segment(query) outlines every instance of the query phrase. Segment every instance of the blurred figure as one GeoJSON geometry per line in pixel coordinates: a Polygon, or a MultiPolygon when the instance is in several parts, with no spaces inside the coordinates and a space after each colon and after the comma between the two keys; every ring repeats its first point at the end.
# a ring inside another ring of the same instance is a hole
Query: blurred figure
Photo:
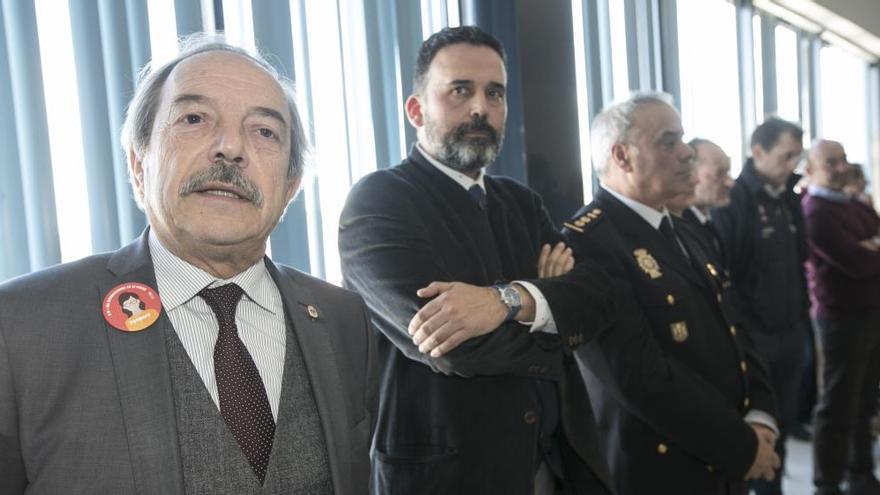
{"type": "Polygon", "coordinates": [[[854,163],[850,163],[846,183],[844,186],[843,192],[860,201],[868,205],[873,207],[873,201],[870,195],[866,192],[867,184],[862,165],[854,163]]]}
{"type": "Polygon", "coordinates": [[[846,479],[849,495],[880,494],[880,484],[873,474],[874,466],[871,448],[870,418],[876,409],[880,379],[880,257],[876,242],[880,219],[873,209],[844,192],[851,172],[843,146],[835,141],[817,140],[811,148],[807,169],[811,182],[803,201],[804,218],[809,249],[808,270],[813,309],[812,313],[819,338],[820,350],[823,357],[821,393],[815,419],[814,452],[814,481],[817,495],[842,494],[839,484],[846,479]]]}
{"type": "Polygon", "coordinates": [[[696,181],[691,203],[687,209],[683,211],[682,216],[698,225],[706,240],[720,253],[721,247],[717,234],[710,222],[711,216],[711,209],[726,206],[730,200],[730,192],[734,183],[730,174],[731,162],[730,158],[718,145],[707,139],[695,138],[688,143],[695,151],[694,163],[694,174],[696,181]]]}
{"type": "MultiPolygon", "coordinates": [[[[712,221],[720,238],[726,264],[745,311],[753,322],[752,338],[757,349],[769,364],[771,379],[779,401],[782,434],[776,446],[780,457],[784,460],[786,435],[796,420],[796,407],[805,346],[811,334],[808,310],[809,304],[803,265],[806,255],[800,199],[793,189],[799,177],[793,173],[803,154],[802,129],[795,124],[778,118],[770,118],[756,128],[751,137],[752,157],[747,160],[730,193],[730,205],[712,211],[712,221]]],[[[781,482],[778,478],[771,483],[757,482],[752,485],[758,495],[781,495],[781,482]]]]}

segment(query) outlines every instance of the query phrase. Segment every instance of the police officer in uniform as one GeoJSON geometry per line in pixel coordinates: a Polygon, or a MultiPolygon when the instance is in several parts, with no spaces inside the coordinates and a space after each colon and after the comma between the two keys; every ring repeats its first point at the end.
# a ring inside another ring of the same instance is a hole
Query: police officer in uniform
{"type": "Polygon", "coordinates": [[[680,118],[667,94],[640,93],[603,111],[592,124],[593,158],[603,184],[594,201],[577,212],[565,225],[565,233],[577,256],[589,256],[600,263],[612,278],[620,317],[612,328],[575,352],[588,387],[619,495],[656,494],[744,495],[747,490],[746,479],[772,479],[780,462],[773,449],[777,431],[774,400],[765,369],[743,337],[742,320],[728,300],[729,283],[691,225],[670,216],[665,204],[694,186],[691,171],[692,149],[683,142],[680,118]]]}

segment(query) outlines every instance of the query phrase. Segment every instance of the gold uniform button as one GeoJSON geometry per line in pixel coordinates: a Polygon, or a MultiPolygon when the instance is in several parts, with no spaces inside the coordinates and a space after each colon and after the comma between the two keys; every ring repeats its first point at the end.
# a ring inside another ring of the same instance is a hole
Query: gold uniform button
{"type": "Polygon", "coordinates": [[[712,465],[708,465],[707,468],[708,471],[710,472],[714,472],[714,467],[712,465]]]}
{"type": "Polygon", "coordinates": [[[740,366],[741,369],[744,374],[747,370],[747,365],[745,361],[741,361],[740,366]]]}
{"type": "Polygon", "coordinates": [[[669,305],[674,305],[675,303],[675,298],[672,294],[668,294],[666,297],[666,300],[669,305]]]}
{"type": "Polygon", "coordinates": [[[736,336],[736,327],[733,325],[732,325],[728,328],[730,328],[730,332],[732,336],[736,336]]]}
{"type": "Polygon", "coordinates": [[[748,409],[750,402],[749,398],[745,398],[743,404],[746,409],[747,407],[748,409]]]}
{"type": "Polygon", "coordinates": [[[722,302],[722,295],[721,293],[717,293],[716,299],[717,297],[717,302],[720,303],[722,302]]]}
{"type": "Polygon", "coordinates": [[[537,419],[537,414],[533,411],[527,411],[524,415],[523,419],[525,423],[530,425],[536,423],[537,419]]]}
{"type": "Polygon", "coordinates": [[[707,263],[706,267],[708,271],[713,277],[717,277],[718,273],[716,269],[712,263],[707,263]]]}
{"type": "Polygon", "coordinates": [[[668,448],[664,443],[660,443],[657,447],[657,452],[660,454],[665,454],[668,452],[668,448]]]}

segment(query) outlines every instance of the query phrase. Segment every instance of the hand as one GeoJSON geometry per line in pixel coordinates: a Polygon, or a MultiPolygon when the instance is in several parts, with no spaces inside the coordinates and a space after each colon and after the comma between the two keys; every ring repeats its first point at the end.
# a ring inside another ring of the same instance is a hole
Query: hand
{"type": "Polygon", "coordinates": [[[876,237],[873,237],[859,242],[860,246],[873,252],[877,252],[880,251],[880,246],[877,245],[876,237]]]}
{"type": "Polygon", "coordinates": [[[776,475],[775,470],[781,466],[780,459],[774,450],[776,435],[773,431],[765,426],[754,423],[750,423],[758,439],[758,446],[754,462],[745,476],[745,480],[759,479],[763,479],[767,481],[772,481],[776,475]]]}
{"type": "Polygon", "coordinates": [[[408,331],[420,352],[435,357],[439,357],[453,349],[466,340],[489,333],[502,324],[507,315],[507,307],[501,302],[498,292],[490,287],[481,287],[459,282],[433,282],[429,285],[417,291],[419,298],[435,298],[423,306],[410,321],[408,331]]]}
{"type": "Polygon", "coordinates": [[[553,248],[548,244],[543,244],[538,260],[537,269],[539,278],[547,278],[562,275],[569,272],[574,266],[574,259],[571,248],[567,248],[564,242],[559,242],[553,248]]]}

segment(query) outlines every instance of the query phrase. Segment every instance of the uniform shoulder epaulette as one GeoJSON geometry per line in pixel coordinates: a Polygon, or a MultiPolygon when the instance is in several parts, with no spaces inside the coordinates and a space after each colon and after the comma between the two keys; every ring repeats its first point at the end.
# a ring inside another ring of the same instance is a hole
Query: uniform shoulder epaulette
{"type": "Polygon", "coordinates": [[[584,233],[589,228],[597,224],[603,217],[603,211],[599,208],[592,208],[592,209],[578,217],[563,223],[564,227],[579,233],[584,233]]]}

